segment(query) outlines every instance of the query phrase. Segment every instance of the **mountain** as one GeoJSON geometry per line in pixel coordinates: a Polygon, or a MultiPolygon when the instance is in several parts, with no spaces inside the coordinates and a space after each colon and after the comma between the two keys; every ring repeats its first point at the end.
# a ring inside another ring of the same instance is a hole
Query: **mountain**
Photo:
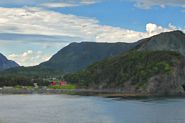
{"type": "Polygon", "coordinates": [[[75,72],[85,68],[91,64],[109,57],[117,55],[121,53],[126,52],[130,50],[143,51],[164,51],[162,50],[171,51],[176,51],[184,55],[185,57],[185,35],[183,32],[179,31],[174,31],[170,32],[167,32],[156,35],[139,41],[135,43],[102,43],[90,42],[72,43],[67,46],[63,48],[53,56],[50,60],[43,63],[37,66],[24,68],[24,67],[15,70],[11,70],[13,74],[14,72],[23,74],[24,73],[29,73],[30,76],[33,72],[34,74],[35,75],[39,74],[44,74],[46,75],[60,72],[61,73],[66,73],[75,72]]]}
{"type": "Polygon", "coordinates": [[[0,71],[1,71],[11,68],[18,67],[19,65],[15,62],[7,59],[4,55],[0,53],[0,71]]]}
{"type": "Polygon", "coordinates": [[[103,59],[108,57],[117,55],[123,52],[125,52],[135,47],[138,43],[105,43],[87,42],[83,42],[81,43],[72,43],[62,49],[57,53],[48,61],[39,65],[39,67],[44,68],[52,68],[60,70],[64,72],[64,73],[69,72],[74,72],[84,68],[93,63],[100,60],[104,60],[103,59]]]}
{"type": "MultiPolygon", "coordinates": [[[[143,92],[150,91],[148,92],[161,92],[155,86],[153,91],[148,87],[149,83],[153,83],[154,85],[159,82],[164,83],[162,90],[166,92],[165,87],[166,85],[168,89],[178,92],[179,90],[169,89],[169,86],[166,83],[170,82],[170,87],[172,87],[171,83],[183,83],[184,79],[181,75],[185,76],[183,71],[184,67],[182,64],[185,53],[185,34],[180,31],[173,31],[159,34],[139,41],[135,43],[96,43],[90,42],[72,43],[67,46],[63,48],[57,53],[48,61],[40,64],[40,65],[32,67],[21,67],[9,69],[0,73],[0,77],[7,77],[3,80],[6,80],[13,75],[16,80],[17,76],[22,77],[29,78],[29,80],[37,79],[50,78],[56,77],[62,79],[64,74],[69,73],[78,72],[71,75],[71,74],[65,76],[67,81],[77,83],[80,87],[105,88],[117,88],[121,87],[128,86],[126,89],[134,90],[138,91],[143,90],[143,92]],[[133,83],[137,83],[132,86],[129,82],[133,83]],[[92,64],[92,70],[88,66],[92,64]],[[169,71],[171,76],[168,76],[169,71]],[[177,66],[182,65],[181,68],[177,66]],[[149,66],[144,66],[149,64],[149,66]],[[96,68],[98,70],[93,70],[96,68]]],[[[183,87],[177,84],[181,91],[183,87]]],[[[170,93],[172,91],[166,91],[170,93]]]]}
{"type": "Polygon", "coordinates": [[[162,33],[158,35],[153,36],[149,38],[141,40],[140,42],[142,42],[135,48],[139,51],[157,51],[161,50],[174,51],[178,52],[185,56],[185,34],[182,32],[177,30],[177,31],[168,32],[162,33]]]}
{"type": "Polygon", "coordinates": [[[72,43],[67,46],[63,48],[57,53],[48,61],[36,66],[30,67],[21,67],[9,69],[5,71],[1,72],[0,76],[15,76],[34,77],[39,78],[41,77],[46,78],[55,76],[60,76],[68,72],[74,72],[83,69],[93,63],[108,57],[117,55],[123,52],[125,52],[135,47],[139,43],[106,43],[86,42],[83,42],[79,43],[72,43]]]}
{"type": "Polygon", "coordinates": [[[72,74],[68,74],[63,77],[69,82],[77,84],[79,87],[95,89],[114,89],[114,90],[118,89],[128,93],[136,94],[167,95],[175,95],[184,93],[185,81],[185,57],[177,52],[169,51],[131,51],[117,56],[108,58],[102,61],[95,63],[87,68],[78,72],[72,74]]]}

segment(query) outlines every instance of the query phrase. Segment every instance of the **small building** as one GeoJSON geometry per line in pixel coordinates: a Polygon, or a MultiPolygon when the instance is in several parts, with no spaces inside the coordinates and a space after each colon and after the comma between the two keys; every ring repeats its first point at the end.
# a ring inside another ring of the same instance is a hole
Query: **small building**
{"type": "Polygon", "coordinates": [[[68,84],[67,83],[66,81],[60,81],[60,86],[64,86],[68,84]]]}
{"type": "Polygon", "coordinates": [[[56,86],[57,84],[58,83],[54,81],[50,84],[52,84],[52,86],[56,86]]]}
{"type": "Polygon", "coordinates": [[[34,83],[34,88],[39,88],[38,84],[36,83],[34,83]]]}
{"type": "Polygon", "coordinates": [[[4,86],[3,89],[13,89],[13,87],[9,86],[4,86]]]}

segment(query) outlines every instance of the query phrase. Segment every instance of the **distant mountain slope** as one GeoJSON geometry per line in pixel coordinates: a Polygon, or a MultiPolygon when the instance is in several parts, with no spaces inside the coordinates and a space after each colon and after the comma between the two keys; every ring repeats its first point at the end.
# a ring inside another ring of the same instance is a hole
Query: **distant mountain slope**
{"type": "Polygon", "coordinates": [[[19,65],[15,62],[7,59],[4,55],[0,53],[0,71],[1,71],[11,68],[18,67],[19,65]]]}
{"type": "Polygon", "coordinates": [[[174,51],[178,52],[185,56],[185,34],[183,32],[179,31],[171,31],[173,32],[168,32],[162,33],[158,35],[153,36],[149,38],[141,40],[142,43],[139,44],[136,49],[139,51],[157,51],[161,50],[174,51]]]}
{"type": "Polygon", "coordinates": [[[81,43],[72,43],[62,49],[57,53],[48,61],[39,65],[39,67],[46,68],[48,67],[56,69],[59,69],[64,72],[72,72],[77,71],[86,67],[91,64],[95,62],[103,59],[108,57],[117,55],[123,52],[125,52],[135,47],[138,43],[131,43],[133,44],[125,43],[103,43],[87,42],[83,42],[81,43]]]}
{"type": "Polygon", "coordinates": [[[30,67],[20,67],[7,70],[0,74],[3,76],[10,75],[30,77],[46,77],[58,76],[68,72],[74,72],[84,68],[93,63],[108,57],[117,55],[123,52],[125,52],[135,47],[138,43],[131,43],[133,44],[127,43],[103,43],[87,42],[84,42],[80,43],[72,43],[67,46],[63,48],[57,53],[48,61],[36,66],[30,67]]]}
{"type": "Polygon", "coordinates": [[[176,51],[184,55],[185,57],[185,35],[183,32],[179,31],[174,31],[170,32],[167,32],[156,35],[139,41],[135,43],[104,43],[88,42],[76,43],[72,43],[67,46],[63,48],[57,53],[48,61],[40,64],[40,65],[32,67],[28,67],[26,68],[22,67],[18,69],[13,69],[6,72],[7,73],[12,73],[21,74],[32,75],[32,74],[40,76],[42,74],[44,74],[44,76],[58,73],[62,74],[71,72],[75,72],[85,68],[91,64],[109,57],[118,55],[121,53],[126,52],[130,50],[137,51],[165,51],[163,50],[170,51],[176,51]]]}
{"type": "Polygon", "coordinates": [[[184,92],[183,87],[185,83],[185,57],[180,54],[175,52],[169,51],[160,51],[144,52],[133,51],[125,53],[118,56],[110,58],[104,60],[91,65],[86,69],[73,74],[69,74],[64,77],[68,82],[75,83],[81,87],[100,89],[120,89],[126,92],[138,94],[139,93],[158,95],[168,95],[179,94],[184,92]]]}

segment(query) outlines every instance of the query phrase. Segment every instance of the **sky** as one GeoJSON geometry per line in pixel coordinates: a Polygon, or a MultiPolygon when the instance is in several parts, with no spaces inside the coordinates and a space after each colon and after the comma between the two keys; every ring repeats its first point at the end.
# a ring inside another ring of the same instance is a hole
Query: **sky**
{"type": "Polygon", "coordinates": [[[0,0],[0,52],[10,59],[15,61],[22,66],[30,66],[37,65],[44,61],[46,61],[50,58],[62,48],[73,42],[80,42],[84,41],[95,42],[126,42],[130,43],[135,42],[143,38],[145,38],[164,32],[175,30],[180,30],[185,32],[185,0],[0,0]]]}

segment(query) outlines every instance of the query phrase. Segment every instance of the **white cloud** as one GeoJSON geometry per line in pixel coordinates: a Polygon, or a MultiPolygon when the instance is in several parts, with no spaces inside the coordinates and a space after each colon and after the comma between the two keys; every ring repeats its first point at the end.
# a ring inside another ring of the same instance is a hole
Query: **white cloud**
{"type": "Polygon", "coordinates": [[[40,35],[55,36],[59,36],[63,37],[63,40],[67,41],[71,41],[71,39],[79,41],[79,39],[82,41],[98,41],[98,42],[102,41],[107,42],[131,42],[136,41],[142,38],[165,31],[171,30],[171,27],[170,29],[166,29],[160,26],[158,26],[154,24],[147,24],[146,31],[148,32],[139,32],[122,28],[109,26],[105,25],[100,25],[98,21],[98,20],[92,18],[88,18],[72,15],[68,15],[55,12],[41,9],[37,8],[0,8],[1,15],[0,18],[0,33],[15,33],[29,35],[40,35]],[[147,34],[150,33],[150,35],[147,34]]]}
{"type": "MultiPolygon", "coordinates": [[[[0,14],[1,12],[0,21],[0,34],[4,34],[9,35],[9,38],[6,38],[1,35],[0,38],[0,45],[2,42],[1,40],[16,42],[21,41],[21,43],[25,43],[31,42],[36,43],[38,40],[38,43],[42,44],[47,41],[47,46],[54,42],[53,41],[54,38],[57,41],[53,43],[60,43],[61,38],[61,43],[66,42],[67,45],[69,42],[80,41],[85,41],[108,42],[134,42],[143,38],[146,38],[153,35],[158,34],[162,32],[170,31],[180,29],[171,24],[165,28],[161,26],[151,23],[146,24],[146,32],[140,32],[123,28],[115,27],[104,25],[100,25],[98,20],[94,18],[89,18],[78,16],[59,13],[43,9],[37,8],[0,8],[0,14]]],[[[39,63],[44,61],[50,57],[46,54],[28,51],[24,53],[20,54],[13,54],[9,55],[9,58],[18,62],[19,64],[27,66],[39,64],[39,63]]]]}
{"type": "Polygon", "coordinates": [[[100,1],[94,0],[75,0],[77,1],[73,0],[71,1],[66,2],[64,1],[59,1],[61,2],[57,1],[59,2],[44,3],[39,6],[41,6],[51,8],[60,8],[69,7],[73,7],[87,5],[94,4],[100,1]]]}
{"type": "Polygon", "coordinates": [[[44,10],[37,8],[0,8],[0,12],[2,13],[0,18],[1,22],[0,23],[0,32],[10,33],[29,34],[36,34],[52,36],[59,36],[78,37],[82,37],[82,35],[87,36],[91,39],[87,31],[86,33],[85,30],[87,28],[96,28],[94,27],[89,27],[89,25],[92,26],[96,26],[97,20],[71,15],[67,15],[50,11],[44,10]]]}
{"type": "MultiPolygon", "coordinates": [[[[173,30],[174,29],[166,29],[161,26],[155,25],[157,24],[149,23],[146,25],[146,30],[149,34],[150,35],[159,34],[157,33],[165,32],[173,30]]],[[[169,25],[169,28],[173,28],[171,26],[173,25],[169,25]]]]}
{"type": "Polygon", "coordinates": [[[80,0],[80,3],[84,5],[94,4],[100,2],[104,0],[80,0]]]}
{"type": "MultiPolygon", "coordinates": [[[[115,28],[107,26],[98,26],[102,28],[103,28],[95,38],[96,41],[99,42],[105,41],[110,42],[126,42],[124,41],[130,42],[134,42],[143,38],[144,38],[158,34],[162,32],[165,32],[175,30],[178,28],[171,24],[170,23],[168,28],[164,28],[155,24],[151,23],[147,23],[149,24],[146,24],[146,32],[137,32],[132,30],[128,30],[119,28],[115,28]]],[[[14,60],[21,65],[26,66],[30,66],[37,65],[42,62],[45,61],[46,61],[53,55],[49,55],[46,53],[44,54],[43,52],[39,51],[36,52],[31,50],[28,50],[20,54],[15,54],[15,53],[8,56],[9,59],[14,60]]],[[[45,43],[45,47],[48,48],[52,45],[48,43],[45,43]]],[[[59,45],[58,43],[57,46],[59,45]]],[[[59,47],[58,49],[60,49],[59,47]]]]}
{"type": "Polygon", "coordinates": [[[52,56],[48,56],[48,55],[43,53],[40,51],[35,52],[31,50],[28,50],[20,54],[11,54],[7,57],[10,59],[15,61],[19,64],[25,66],[31,66],[36,65],[44,61],[50,60],[48,59],[52,56]]]}
{"type": "Polygon", "coordinates": [[[101,1],[102,0],[0,0],[0,6],[7,6],[5,5],[12,6],[16,5],[21,6],[35,6],[40,7],[45,4],[47,5],[47,3],[50,7],[49,3],[50,5],[50,3],[54,5],[51,5],[51,7],[57,6],[58,8],[60,4],[60,7],[73,7],[70,5],[85,5],[94,4],[101,1]]]}
{"type": "Polygon", "coordinates": [[[46,3],[42,4],[42,6],[52,8],[58,8],[71,7],[80,6],[78,4],[74,4],[64,3],[46,3]]]}
{"type": "Polygon", "coordinates": [[[178,6],[184,8],[185,8],[185,0],[130,0],[136,2],[136,6],[143,9],[148,9],[154,6],[159,6],[163,8],[165,8],[167,6],[178,6]]]}
{"type": "Polygon", "coordinates": [[[121,28],[109,27],[107,26],[101,27],[103,31],[96,37],[96,41],[103,42],[101,41],[116,42],[127,42],[129,43],[137,41],[141,39],[149,37],[163,32],[167,32],[171,31],[176,30],[178,29],[183,31],[183,29],[178,28],[173,25],[170,23],[167,28],[165,28],[156,24],[151,23],[147,23],[149,24],[146,24],[146,32],[139,32],[132,30],[125,29],[121,28]]]}
{"type": "Polygon", "coordinates": [[[177,27],[170,23],[169,22],[168,27],[173,30],[177,30],[177,27]]]}

